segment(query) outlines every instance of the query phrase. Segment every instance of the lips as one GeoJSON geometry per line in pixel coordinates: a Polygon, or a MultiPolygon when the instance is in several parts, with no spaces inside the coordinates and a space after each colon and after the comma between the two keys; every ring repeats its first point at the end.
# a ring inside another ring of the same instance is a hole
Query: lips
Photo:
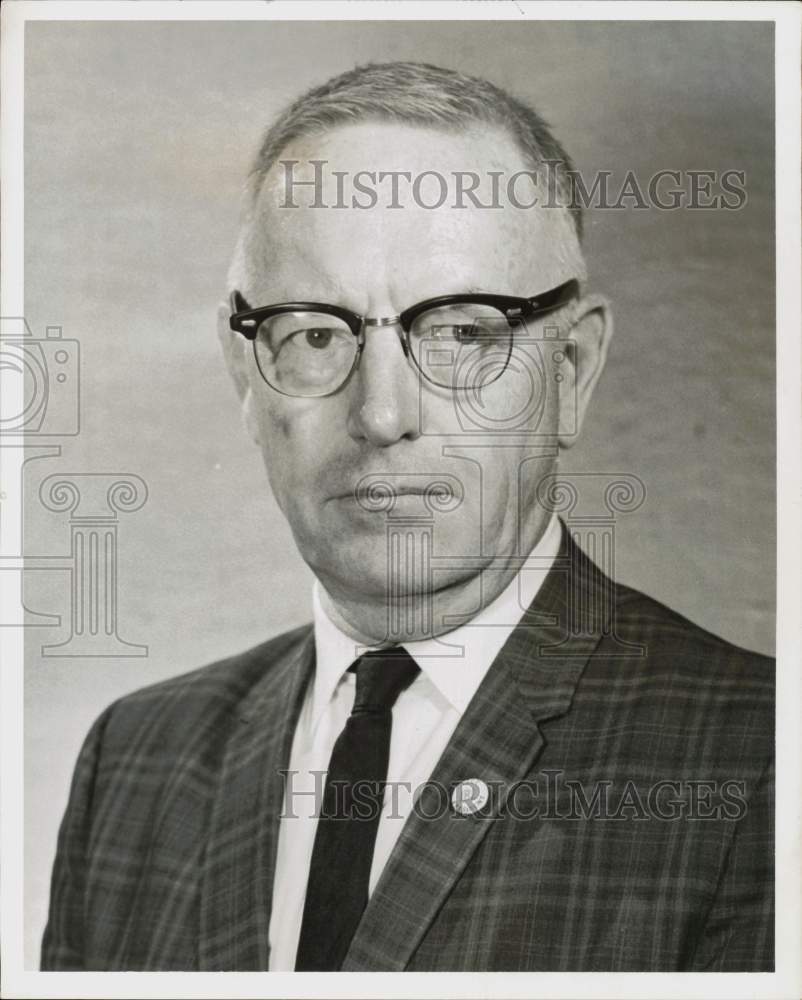
{"type": "Polygon", "coordinates": [[[331,495],[331,500],[345,500],[379,491],[384,494],[402,497],[407,496],[424,496],[431,491],[431,487],[408,485],[392,482],[392,476],[384,476],[377,474],[375,479],[369,486],[365,486],[361,481],[355,485],[343,490],[339,490],[331,495]]]}
{"type": "Polygon", "coordinates": [[[426,510],[431,513],[443,513],[457,508],[463,499],[464,491],[459,480],[451,474],[373,473],[362,476],[349,490],[338,489],[329,499],[354,501],[367,512],[390,512],[403,497],[414,497],[419,499],[426,510]]]}
{"type": "Polygon", "coordinates": [[[418,487],[408,487],[400,486],[402,487],[391,486],[385,490],[388,493],[396,496],[411,495],[425,495],[427,491],[418,487]]]}
{"type": "Polygon", "coordinates": [[[379,493],[383,496],[387,497],[412,496],[423,496],[427,495],[428,491],[419,487],[408,486],[396,486],[383,483],[381,490],[376,486],[369,488],[360,488],[354,487],[349,490],[334,495],[329,499],[361,499],[370,497],[379,493]]]}

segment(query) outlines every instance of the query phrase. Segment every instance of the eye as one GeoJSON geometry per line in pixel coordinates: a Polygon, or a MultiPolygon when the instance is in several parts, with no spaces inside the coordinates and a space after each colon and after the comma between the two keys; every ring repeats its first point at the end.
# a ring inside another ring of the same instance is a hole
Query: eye
{"type": "Polygon", "coordinates": [[[309,329],[298,332],[304,336],[307,345],[315,349],[321,350],[329,347],[335,335],[335,331],[329,328],[323,328],[318,327],[309,329]]]}
{"type": "Polygon", "coordinates": [[[281,352],[301,353],[310,356],[314,354],[324,355],[334,350],[351,349],[350,341],[355,340],[347,324],[335,317],[323,313],[309,312],[288,312],[267,318],[260,326],[256,340],[276,356],[281,352]]]}
{"type": "Polygon", "coordinates": [[[494,335],[487,323],[477,319],[470,323],[459,324],[451,326],[448,330],[447,335],[461,343],[470,343],[475,341],[484,340],[494,335]]]}
{"type": "Polygon", "coordinates": [[[463,344],[473,342],[488,334],[479,322],[471,322],[469,323],[442,323],[434,324],[424,329],[432,339],[455,341],[463,344]]]}
{"type": "Polygon", "coordinates": [[[289,395],[312,397],[326,395],[335,390],[343,383],[352,369],[357,355],[359,342],[346,322],[339,317],[327,312],[293,310],[268,317],[261,325],[254,343],[257,365],[267,384],[289,395]]]}
{"type": "Polygon", "coordinates": [[[411,333],[418,340],[427,339],[465,345],[489,344],[498,339],[506,339],[509,335],[510,326],[503,313],[486,306],[466,304],[457,304],[428,310],[413,321],[411,333]]]}

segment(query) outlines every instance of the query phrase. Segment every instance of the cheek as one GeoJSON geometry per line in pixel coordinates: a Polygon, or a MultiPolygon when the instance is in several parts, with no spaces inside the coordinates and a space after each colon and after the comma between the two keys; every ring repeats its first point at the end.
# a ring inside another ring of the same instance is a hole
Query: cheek
{"type": "Polygon", "coordinates": [[[326,470],[332,467],[339,438],[335,428],[342,423],[342,416],[321,400],[309,400],[275,395],[260,398],[257,411],[260,446],[270,482],[278,501],[292,491],[293,504],[298,504],[301,498],[315,499],[317,493],[316,484],[324,480],[326,470]]]}
{"type": "Polygon", "coordinates": [[[292,423],[287,414],[277,407],[262,403],[256,410],[255,414],[258,426],[259,442],[265,462],[273,480],[273,473],[284,466],[283,456],[289,449],[292,423]]]}
{"type": "Polygon", "coordinates": [[[559,386],[554,377],[554,373],[546,363],[541,350],[528,345],[514,349],[507,367],[502,376],[482,389],[469,395],[468,402],[476,420],[492,435],[493,431],[501,432],[497,441],[504,444],[504,438],[500,435],[520,432],[538,444],[543,436],[553,436],[556,432],[556,417],[558,412],[559,386]]]}
{"type": "Polygon", "coordinates": [[[254,405],[259,427],[260,439],[264,450],[269,453],[287,452],[295,448],[304,447],[304,441],[314,434],[314,426],[316,422],[316,413],[309,400],[299,399],[263,392],[258,397],[254,405]]]}

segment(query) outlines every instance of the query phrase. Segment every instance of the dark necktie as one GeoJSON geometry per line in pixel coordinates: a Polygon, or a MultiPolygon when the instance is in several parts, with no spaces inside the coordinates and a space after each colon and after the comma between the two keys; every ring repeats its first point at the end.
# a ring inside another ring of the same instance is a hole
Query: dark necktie
{"type": "Polygon", "coordinates": [[[312,855],[295,971],[334,971],[340,968],[368,900],[369,878],[386,782],[392,724],[391,708],[400,694],[414,679],[420,668],[402,646],[366,653],[349,669],[356,674],[356,693],[353,709],[332,751],[312,855]]]}

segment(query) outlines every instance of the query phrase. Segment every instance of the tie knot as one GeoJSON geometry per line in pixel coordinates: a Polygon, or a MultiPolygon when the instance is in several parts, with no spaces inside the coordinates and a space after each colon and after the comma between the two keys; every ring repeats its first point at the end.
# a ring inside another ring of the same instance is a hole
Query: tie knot
{"type": "Polygon", "coordinates": [[[420,671],[419,667],[404,647],[398,646],[382,650],[370,651],[357,660],[349,669],[356,674],[356,694],[352,714],[370,712],[386,712],[390,711],[401,692],[410,685],[420,671]]]}

